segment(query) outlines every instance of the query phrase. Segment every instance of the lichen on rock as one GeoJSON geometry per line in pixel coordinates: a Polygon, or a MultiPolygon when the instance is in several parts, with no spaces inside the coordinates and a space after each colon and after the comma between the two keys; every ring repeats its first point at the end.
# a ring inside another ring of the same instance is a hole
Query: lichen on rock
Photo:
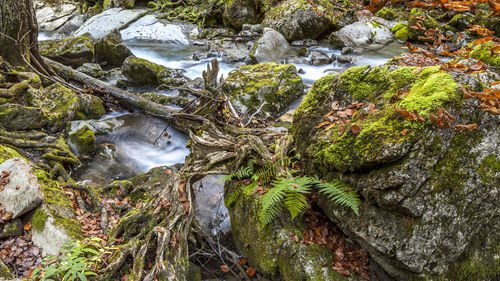
{"type": "Polygon", "coordinates": [[[257,111],[261,105],[265,102],[264,106],[258,116],[265,117],[270,116],[277,117],[282,112],[296,99],[302,95],[304,89],[304,85],[301,78],[297,73],[295,66],[291,65],[286,65],[269,62],[260,64],[243,66],[230,72],[223,86],[223,90],[228,96],[235,107],[239,110],[246,113],[251,114],[257,111]]]}

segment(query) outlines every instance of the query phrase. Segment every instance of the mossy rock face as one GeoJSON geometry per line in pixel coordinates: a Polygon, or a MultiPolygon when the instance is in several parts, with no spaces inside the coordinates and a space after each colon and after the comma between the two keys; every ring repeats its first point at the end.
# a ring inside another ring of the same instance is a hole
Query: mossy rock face
{"type": "Polygon", "coordinates": [[[36,107],[26,107],[21,105],[15,104],[4,104],[0,106],[0,125],[8,130],[12,130],[17,131],[21,130],[40,129],[45,127],[48,123],[48,119],[46,114],[40,109],[36,107]]]}
{"type": "Polygon", "coordinates": [[[68,136],[68,145],[75,154],[80,155],[93,155],[96,150],[96,141],[94,133],[89,126],[82,126],[82,127],[68,136]]]}
{"type": "Polygon", "coordinates": [[[83,234],[81,230],[82,225],[76,218],[76,214],[74,210],[71,206],[72,202],[62,189],[60,184],[50,178],[49,174],[41,170],[35,170],[35,174],[44,194],[45,202],[34,213],[31,218],[32,228],[32,239],[35,245],[43,249],[43,256],[50,254],[57,255],[65,243],[71,240],[79,240],[83,239],[83,234]]]}
{"type": "Polygon", "coordinates": [[[79,109],[79,100],[77,96],[73,91],[58,84],[54,84],[44,89],[29,89],[25,95],[24,103],[28,106],[30,106],[38,108],[47,116],[49,129],[53,131],[57,131],[65,127],[66,122],[70,121],[75,117],[77,112],[79,109]]]}
{"type": "Polygon", "coordinates": [[[20,158],[24,158],[20,155],[18,151],[8,146],[0,145],[0,164],[4,162],[9,159],[18,157],[20,158]]]}
{"type": "Polygon", "coordinates": [[[132,82],[138,85],[158,86],[162,84],[174,86],[179,86],[187,82],[189,79],[182,74],[184,70],[168,68],[164,66],[156,64],[145,59],[134,57],[136,56],[129,56],[124,62],[122,68],[123,75],[132,82]]]}
{"type": "Polygon", "coordinates": [[[121,66],[126,59],[128,57],[132,55],[132,53],[123,43],[121,35],[119,31],[115,29],[105,36],[97,40],[94,45],[95,53],[96,60],[100,63],[104,63],[107,67],[112,66],[121,66]]]}
{"type": "Polygon", "coordinates": [[[417,26],[417,22],[421,22],[421,25],[427,29],[433,29],[439,27],[439,23],[431,16],[425,11],[417,8],[413,8],[410,13],[408,20],[408,38],[415,41],[419,41],[418,36],[424,36],[425,30],[413,28],[413,26],[417,26]]]}
{"type": "Polygon", "coordinates": [[[264,13],[264,8],[263,4],[259,1],[249,0],[227,0],[224,5],[223,19],[225,26],[232,27],[240,31],[243,25],[244,24],[258,24],[262,20],[264,13]]]}
{"type": "Polygon", "coordinates": [[[263,26],[272,28],[283,34],[286,39],[290,41],[305,39],[314,39],[333,29],[335,19],[333,15],[335,9],[332,4],[327,1],[319,0],[314,0],[315,6],[311,5],[307,0],[288,0],[283,2],[282,2],[267,13],[262,23],[263,26]]]}
{"type": "Polygon", "coordinates": [[[491,51],[495,44],[493,41],[491,41],[479,45],[473,46],[473,50],[470,52],[469,56],[482,62],[488,64],[497,68],[500,68],[500,55],[491,51]]]}
{"type": "Polygon", "coordinates": [[[98,119],[102,117],[102,116],[106,114],[106,111],[103,105],[102,101],[99,97],[92,95],[84,94],[80,94],[78,98],[79,100],[79,111],[84,114],[86,118],[93,119],[98,119]]]}
{"type": "Polygon", "coordinates": [[[104,73],[102,68],[99,64],[93,63],[84,63],[83,65],[77,68],[77,70],[90,76],[96,78],[102,77],[104,73]]]}
{"type": "MultiPolygon", "coordinates": [[[[271,280],[312,280],[316,281],[323,280],[342,281],[353,280],[363,280],[358,276],[345,277],[339,274],[329,266],[323,267],[324,263],[331,262],[333,253],[328,250],[317,245],[307,245],[293,241],[291,237],[294,233],[301,235],[306,228],[302,223],[290,223],[289,216],[284,213],[270,225],[263,228],[259,220],[260,195],[252,195],[252,190],[245,187],[239,187],[245,190],[230,204],[226,201],[229,210],[232,232],[236,247],[240,253],[248,259],[250,265],[257,268],[259,272],[269,276],[271,280]]],[[[235,187],[230,183],[225,186],[227,197],[233,192],[235,187]]]]}
{"type": "Polygon", "coordinates": [[[472,75],[443,72],[439,66],[422,68],[385,66],[375,67],[364,66],[351,68],[341,75],[329,75],[316,82],[295,113],[293,127],[294,139],[298,150],[303,156],[305,168],[312,173],[320,174],[325,178],[339,178],[363,196],[359,217],[349,210],[334,206],[328,199],[321,196],[319,204],[326,214],[354,239],[390,274],[398,280],[491,280],[499,274],[499,233],[488,230],[499,223],[498,211],[500,176],[498,140],[500,136],[500,117],[477,109],[480,102],[476,99],[464,99],[458,83],[462,81],[471,91],[480,91],[484,84],[472,75]],[[326,116],[335,100],[342,107],[358,102],[363,102],[348,124],[336,124],[330,129],[318,128],[318,124],[327,120],[326,116]],[[452,125],[477,123],[477,130],[456,132],[452,127],[439,129],[430,123],[430,113],[435,113],[440,106],[458,119],[452,125]],[[424,118],[425,122],[403,118],[394,108],[416,112],[424,118]],[[403,93],[400,97],[395,96],[398,90],[403,93]]]}
{"type": "Polygon", "coordinates": [[[303,94],[304,86],[302,79],[297,73],[295,66],[291,65],[286,65],[269,62],[260,64],[243,66],[230,72],[223,86],[223,90],[229,97],[234,106],[240,111],[252,114],[265,102],[266,103],[258,115],[264,118],[270,116],[277,117],[281,112],[285,111],[292,102],[303,94]]]}
{"type": "Polygon", "coordinates": [[[396,18],[396,11],[393,9],[387,7],[383,7],[383,8],[379,10],[376,14],[379,17],[388,20],[392,20],[396,18]]]}
{"type": "Polygon", "coordinates": [[[78,67],[93,60],[94,56],[94,50],[92,38],[83,35],[83,36],[72,37],[42,41],[39,44],[40,54],[63,64],[75,67],[78,67]]]}
{"type": "Polygon", "coordinates": [[[407,41],[409,34],[408,36],[409,31],[407,25],[403,23],[398,23],[400,24],[396,24],[391,30],[394,34],[394,37],[399,40],[402,41],[407,41]]]}

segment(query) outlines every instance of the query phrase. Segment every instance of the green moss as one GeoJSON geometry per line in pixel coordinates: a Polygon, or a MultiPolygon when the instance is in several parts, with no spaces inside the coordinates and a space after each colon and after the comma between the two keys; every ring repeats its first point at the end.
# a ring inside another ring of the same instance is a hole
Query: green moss
{"type": "Polygon", "coordinates": [[[95,153],[96,147],[96,141],[94,133],[89,126],[82,126],[81,128],[69,135],[68,140],[69,145],[74,147],[74,150],[78,152],[78,154],[83,155],[91,155],[95,153]]]}
{"type": "Polygon", "coordinates": [[[47,221],[48,216],[47,215],[42,208],[37,208],[31,219],[32,229],[38,232],[42,232],[44,230],[46,221],[47,221]]]}
{"type": "Polygon", "coordinates": [[[308,52],[307,48],[303,47],[302,47],[298,49],[296,53],[297,53],[297,56],[302,57],[303,57],[307,56],[308,52]]]}
{"type": "Polygon", "coordinates": [[[409,34],[408,36],[409,31],[407,26],[403,26],[403,27],[394,32],[394,37],[399,40],[402,41],[407,41],[409,36],[409,34]]]}
{"type": "Polygon", "coordinates": [[[0,164],[4,162],[9,159],[13,158],[18,157],[24,158],[21,154],[14,149],[8,146],[2,145],[0,145],[0,164]]]}
{"type": "Polygon", "coordinates": [[[470,57],[479,60],[484,63],[488,64],[495,67],[500,67],[500,54],[491,52],[491,49],[495,46],[495,42],[491,41],[475,46],[473,49],[470,53],[470,57]]]}
{"type": "Polygon", "coordinates": [[[409,33],[408,35],[409,39],[414,40],[419,40],[418,37],[420,36],[424,36],[425,30],[412,28],[412,26],[416,26],[418,21],[427,29],[433,29],[439,27],[439,23],[433,17],[429,15],[427,11],[417,8],[413,8],[410,13],[410,16],[408,20],[409,33]]]}
{"type": "Polygon", "coordinates": [[[383,8],[379,10],[376,14],[377,16],[387,20],[393,20],[396,16],[396,12],[395,10],[388,7],[383,7],[383,8]]]}
{"type": "Polygon", "coordinates": [[[480,177],[481,181],[484,185],[493,186],[491,187],[500,185],[500,162],[494,154],[490,154],[482,160],[480,165],[476,170],[480,177]]]}
{"type": "Polygon", "coordinates": [[[439,66],[433,67],[425,68],[419,75],[416,81],[412,86],[407,96],[403,98],[399,105],[400,108],[413,112],[415,110],[430,122],[429,116],[430,112],[435,110],[439,107],[448,102],[460,100],[461,94],[458,90],[458,86],[448,72],[438,71],[439,66]]]}

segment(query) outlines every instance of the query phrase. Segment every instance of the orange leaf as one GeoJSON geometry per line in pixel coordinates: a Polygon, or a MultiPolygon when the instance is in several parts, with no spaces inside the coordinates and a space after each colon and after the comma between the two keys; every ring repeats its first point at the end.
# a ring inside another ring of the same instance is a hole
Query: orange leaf
{"type": "Polygon", "coordinates": [[[458,125],[454,126],[455,130],[455,131],[459,132],[465,130],[473,130],[477,129],[477,125],[475,122],[474,124],[460,125],[458,125]]]}
{"type": "Polygon", "coordinates": [[[343,126],[339,126],[338,129],[338,134],[339,136],[343,135],[345,131],[345,127],[343,126]]]}
{"type": "Polygon", "coordinates": [[[29,221],[24,225],[24,229],[27,231],[29,231],[31,228],[31,222],[29,221]]]}
{"type": "Polygon", "coordinates": [[[358,134],[360,131],[361,130],[359,126],[357,125],[353,125],[351,128],[351,132],[354,134],[358,134]]]}
{"type": "Polygon", "coordinates": [[[245,265],[247,263],[247,259],[243,257],[239,258],[239,263],[243,265],[245,265]]]}
{"type": "Polygon", "coordinates": [[[402,134],[403,136],[407,134],[408,130],[409,129],[405,129],[401,132],[401,136],[402,134]]]}
{"type": "Polygon", "coordinates": [[[494,37],[490,36],[486,37],[484,37],[476,40],[474,41],[473,42],[474,45],[477,45],[485,43],[490,41],[494,39],[494,37]]]}
{"type": "Polygon", "coordinates": [[[223,265],[220,267],[223,272],[229,272],[230,270],[230,268],[228,266],[224,265],[223,265]]]}
{"type": "Polygon", "coordinates": [[[246,270],[248,276],[251,277],[255,276],[256,272],[254,268],[250,267],[246,270]]]}

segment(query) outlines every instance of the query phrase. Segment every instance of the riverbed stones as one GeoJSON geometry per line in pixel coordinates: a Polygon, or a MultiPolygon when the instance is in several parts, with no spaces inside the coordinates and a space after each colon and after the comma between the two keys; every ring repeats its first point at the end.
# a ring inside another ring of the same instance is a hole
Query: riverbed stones
{"type": "Polygon", "coordinates": [[[94,42],[89,36],[85,35],[86,36],[79,36],[60,39],[56,39],[41,41],[39,44],[40,54],[60,63],[74,67],[78,67],[86,63],[91,62],[94,58],[94,42]]]}
{"type": "Polygon", "coordinates": [[[291,48],[288,42],[282,34],[275,30],[270,28],[265,28],[263,34],[255,43],[250,52],[249,56],[252,61],[260,63],[263,62],[282,62],[286,58],[290,57],[290,55],[294,55],[294,52],[291,48]]]}
{"type": "Polygon", "coordinates": [[[122,68],[123,75],[130,81],[138,85],[142,85],[157,86],[162,84],[174,86],[179,86],[187,82],[189,79],[182,74],[185,71],[178,69],[169,68],[149,61],[145,59],[134,57],[136,56],[130,56],[124,61],[122,68]]]}
{"type": "Polygon", "coordinates": [[[0,172],[10,173],[8,177],[9,181],[0,192],[0,204],[5,207],[5,212],[12,212],[12,218],[15,219],[39,206],[42,202],[44,197],[40,186],[31,166],[24,160],[20,158],[12,158],[0,164],[0,172]]]}
{"type": "Polygon", "coordinates": [[[314,39],[318,37],[333,28],[333,24],[329,14],[333,12],[334,8],[328,1],[314,1],[315,5],[311,5],[307,0],[287,0],[279,4],[267,13],[262,23],[264,27],[272,28],[283,34],[285,38],[289,41],[304,39],[314,39]]]}
{"type": "Polygon", "coordinates": [[[498,275],[499,207],[500,143],[500,117],[478,109],[480,101],[476,99],[464,99],[458,82],[462,81],[471,91],[480,91],[483,84],[473,76],[460,73],[450,73],[440,70],[440,66],[424,67],[415,73],[416,67],[374,67],[365,66],[349,68],[344,74],[326,76],[316,82],[295,113],[293,128],[294,139],[298,150],[303,157],[305,169],[328,178],[338,178],[363,196],[359,217],[349,210],[332,205],[328,199],[320,195],[319,206],[342,230],[363,247],[378,264],[397,280],[410,280],[418,278],[460,280],[493,280],[498,275]],[[328,120],[325,116],[337,101],[340,110],[355,103],[365,103],[357,107],[356,115],[346,124],[336,124],[329,131],[316,125],[328,120]],[[438,128],[431,123],[430,114],[435,114],[442,107],[457,119],[447,128],[438,128]],[[424,122],[403,118],[394,108],[419,113],[424,122]],[[451,127],[460,124],[477,124],[477,130],[458,131],[451,127]],[[407,93],[399,100],[394,97],[399,89],[406,89],[407,93]]]}
{"type": "Polygon", "coordinates": [[[110,32],[115,29],[121,30],[142,16],[148,11],[141,9],[128,10],[120,8],[113,8],[103,11],[103,12],[92,17],[83,24],[79,29],[74,32],[74,36],[80,36],[89,32],[94,39],[98,39],[105,36],[110,32]]]}
{"type": "Polygon", "coordinates": [[[248,65],[240,67],[230,72],[223,85],[223,89],[230,99],[235,107],[242,112],[249,114],[253,114],[262,106],[261,111],[256,115],[262,118],[270,117],[277,117],[296,99],[302,95],[304,89],[304,85],[294,65],[286,65],[269,62],[255,65],[248,65]]]}
{"type": "Polygon", "coordinates": [[[96,59],[99,63],[103,64],[107,67],[117,66],[121,66],[127,57],[133,55],[129,48],[124,45],[121,35],[119,31],[115,29],[105,36],[97,40],[94,45],[96,59]]]}

